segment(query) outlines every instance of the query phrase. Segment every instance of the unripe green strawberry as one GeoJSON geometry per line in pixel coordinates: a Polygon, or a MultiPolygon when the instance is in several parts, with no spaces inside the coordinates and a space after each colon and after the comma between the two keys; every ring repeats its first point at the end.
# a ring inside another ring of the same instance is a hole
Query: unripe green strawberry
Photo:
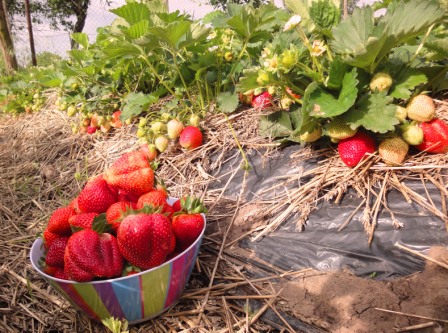
{"type": "Polygon", "coordinates": [[[166,124],[163,123],[159,121],[157,121],[151,125],[151,129],[154,133],[158,134],[166,132],[166,124]]]}
{"type": "Polygon", "coordinates": [[[165,136],[161,135],[157,137],[154,142],[156,148],[162,153],[167,149],[169,142],[167,138],[165,136]]]}
{"type": "Polygon", "coordinates": [[[194,114],[192,115],[191,116],[189,120],[190,125],[195,127],[199,127],[200,121],[200,117],[198,115],[194,114]]]}
{"type": "Polygon", "coordinates": [[[147,121],[147,118],[140,118],[139,122],[138,127],[145,127],[147,123],[148,119],[147,121]]]}
{"type": "Polygon", "coordinates": [[[380,72],[374,75],[370,83],[370,88],[373,92],[377,91],[381,92],[382,91],[388,90],[391,86],[393,82],[393,81],[390,75],[386,73],[380,72]]]}
{"type": "Polygon", "coordinates": [[[411,145],[418,145],[422,143],[424,138],[424,134],[422,129],[418,126],[418,124],[413,122],[409,124],[405,124],[401,126],[402,132],[402,137],[404,141],[411,145]]]}
{"type": "Polygon", "coordinates": [[[435,115],[435,106],[434,102],[432,98],[426,95],[417,95],[410,100],[406,108],[407,110],[407,115],[409,119],[415,120],[421,122],[427,122],[433,119],[435,115]]]}
{"type": "Polygon", "coordinates": [[[396,108],[395,117],[402,123],[404,122],[407,117],[407,109],[401,106],[397,106],[396,108]]]}
{"type": "Polygon", "coordinates": [[[309,143],[314,142],[321,138],[322,134],[322,129],[319,125],[319,127],[315,129],[310,132],[306,132],[299,136],[300,140],[306,143],[309,143]]]}
{"type": "Polygon", "coordinates": [[[387,165],[392,166],[401,165],[405,158],[407,154],[409,149],[409,145],[405,141],[399,137],[392,137],[394,138],[389,138],[382,141],[379,145],[378,152],[379,150],[379,155],[387,165]]]}
{"type": "Polygon", "coordinates": [[[138,138],[141,138],[145,136],[146,134],[146,129],[142,128],[138,128],[136,134],[138,138]]]}
{"type": "Polygon", "coordinates": [[[178,138],[184,127],[183,123],[177,119],[173,119],[167,122],[167,134],[170,139],[174,139],[178,138]]]}
{"type": "Polygon", "coordinates": [[[68,105],[67,111],[67,115],[70,117],[74,116],[77,112],[77,109],[75,105],[70,105],[69,107],[68,105]]]}
{"type": "Polygon", "coordinates": [[[334,140],[341,140],[349,138],[355,135],[357,131],[357,129],[353,129],[346,123],[340,118],[334,118],[326,127],[326,132],[329,137],[334,140]]]}

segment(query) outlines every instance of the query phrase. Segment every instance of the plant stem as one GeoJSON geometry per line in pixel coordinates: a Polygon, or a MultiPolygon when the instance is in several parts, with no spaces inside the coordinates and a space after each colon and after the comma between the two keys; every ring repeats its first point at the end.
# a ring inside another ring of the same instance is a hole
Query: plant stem
{"type": "Polygon", "coordinates": [[[244,170],[248,170],[250,167],[249,162],[245,153],[237,137],[234,129],[230,121],[230,120],[226,114],[223,114],[228,124],[235,141],[240,151],[245,164],[243,168],[244,170]]]}
{"type": "Polygon", "coordinates": [[[431,32],[435,25],[436,24],[432,24],[428,29],[420,44],[412,57],[409,62],[411,64],[416,58],[419,53],[423,47],[426,41],[429,36],[430,32],[431,32]]]}

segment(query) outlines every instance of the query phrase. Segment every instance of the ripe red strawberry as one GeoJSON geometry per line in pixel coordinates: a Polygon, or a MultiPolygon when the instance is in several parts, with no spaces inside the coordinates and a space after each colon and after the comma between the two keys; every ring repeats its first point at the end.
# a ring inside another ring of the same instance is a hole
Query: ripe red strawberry
{"type": "Polygon", "coordinates": [[[442,120],[437,118],[428,122],[418,124],[423,131],[424,137],[422,143],[416,146],[417,150],[424,151],[431,153],[448,153],[448,124],[442,120]]]}
{"type": "Polygon", "coordinates": [[[127,192],[121,189],[119,189],[117,193],[118,193],[118,201],[129,201],[135,203],[138,201],[139,195],[136,195],[132,193],[127,192]]]}
{"type": "Polygon", "coordinates": [[[108,233],[99,234],[95,231],[91,229],[85,229],[73,234],[68,241],[64,258],[64,262],[65,272],[70,279],[79,282],[85,282],[93,280],[95,278],[111,278],[121,276],[122,269],[124,263],[123,258],[119,252],[116,238],[112,235],[108,233]]]}
{"type": "Polygon", "coordinates": [[[116,187],[130,194],[139,196],[147,192],[153,188],[154,184],[154,173],[150,165],[149,161],[144,152],[140,151],[132,151],[124,154],[107,169],[104,174],[104,178],[109,185],[116,187]]]}
{"type": "Polygon", "coordinates": [[[272,100],[273,98],[271,94],[267,91],[265,91],[258,95],[253,97],[252,102],[252,107],[255,108],[259,108],[263,109],[267,107],[271,107],[272,105],[272,100]]]}
{"type": "Polygon", "coordinates": [[[76,214],[78,214],[82,211],[79,210],[78,202],[78,198],[77,197],[71,201],[68,206],[69,207],[70,207],[74,210],[76,214]]]}
{"type": "Polygon", "coordinates": [[[140,209],[144,207],[144,205],[147,205],[155,207],[162,206],[166,203],[167,198],[167,194],[166,191],[158,190],[154,189],[140,196],[137,202],[137,208],[140,209]]]}
{"type": "Polygon", "coordinates": [[[119,109],[112,114],[112,117],[111,126],[115,128],[121,128],[123,125],[122,121],[120,120],[121,112],[119,109]]]}
{"type": "Polygon", "coordinates": [[[93,134],[97,131],[97,127],[95,127],[90,125],[88,126],[87,127],[87,133],[89,134],[93,134]]]}
{"type": "Polygon", "coordinates": [[[59,208],[54,211],[49,219],[48,224],[46,229],[50,232],[59,235],[65,235],[67,236],[71,234],[71,228],[69,222],[69,218],[74,215],[75,215],[75,211],[70,207],[62,207],[64,208],[59,208]]]}
{"type": "Polygon", "coordinates": [[[181,200],[179,199],[175,201],[172,206],[174,210],[174,212],[177,212],[181,210],[182,209],[181,206],[181,200]]]}
{"type": "Polygon", "coordinates": [[[127,216],[121,223],[117,236],[119,249],[123,256],[129,263],[142,269],[148,269],[162,264],[169,253],[171,246],[172,231],[171,222],[166,216],[158,213],[148,214],[140,213],[127,216]]]}
{"type": "Polygon", "coordinates": [[[165,202],[163,206],[162,213],[168,217],[171,220],[175,212],[173,207],[167,203],[165,202]]]}
{"type": "Polygon", "coordinates": [[[205,222],[201,214],[207,211],[199,199],[188,196],[180,200],[181,204],[182,210],[174,215],[172,219],[172,227],[177,241],[182,249],[185,249],[191,245],[199,236],[203,230],[205,222]]]}
{"type": "Polygon", "coordinates": [[[48,228],[46,228],[43,233],[43,239],[45,248],[48,250],[49,248],[55,240],[61,237],[66,237],[48,231],[48,228]]]}
{"type": "Polygon", "coordinates": [[[341,140],[338,145],[338,151],[341,159],[347,166],[351,167],[355,167],[367,154],[372,153],[376,150],[376,145],[374,140],[369,135],[362,131],[358,131],[355,135],[347,139],[341,140]]]}
{"type": "Polygon", "coordinates": [[[111,190],[107,183],[103,177],[103,174],[89,180],[78,196],[78,206],[81,212],[85,213],[90,212],[102,213],[106,211],[109,206],[113,203],[117,201],[117,196],[115,192],[111,190]]]}
{"type": "Polygon", "coordinates": [[[90,212],[88,213],[81,213],[73,216],[69,219],[69,223],[71,227],[73,232],[75,232],[84,229],[91,229],[93,224],[94,218],[100,214],[94,212],[90,212]]]}
{"type": "Polygon", "coordinates": [[[191,150],[196,148],[202,145],[203,141],[203,137],[201,132],[200,129],[194,126],[186,126],[182,131],[179,138],[179,142],[182,148],[184,148],[188,150],[191,150]]]}
{"type": "Polygon", "coordinates": [[[67,243],[69,239],[69,237],[65,236],[64,237],[60,237],[55,240],[49,248],[45,256],[45,263],[47,266],[51,266],[63,268],[64,266],[64,254],[67,243]]]}
{"type": "Polygon", "coordinates": [[[106,213],[106,217],[107,223],[111,225],[114,231],[117,232],[119,226],[123,219],[129,214],[126,213],[130,210],[137,210],[137,204],[133,202],[127,201],[120,201],[113,204],[107,209],[106,213]]]}

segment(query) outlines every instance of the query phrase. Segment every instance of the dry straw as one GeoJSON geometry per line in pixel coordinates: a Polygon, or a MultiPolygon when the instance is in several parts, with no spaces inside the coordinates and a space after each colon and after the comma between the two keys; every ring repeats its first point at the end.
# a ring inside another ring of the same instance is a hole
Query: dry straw
{"type": "MultiPolygon", "coordinates": [[[[375,154],[354,169],[348,169],[340,161],[334,148],[316,150],[310,147],[298,148],[288,162],[296,172],[275,179],[275,185],[256,194],[250,202],[246,202],[244,180],[251,172],[241,170],[242,162],[234,135],[246,153],[258,154],[266,163],[282,154],[278,144],[259,136],[257,123],[260,113],[250,109],[231,115],[228,119],[218,114],[208,116],[202,124],[205,134],[205,143],[201,148],[184,154],[175,143],[159,158],[158,176],[164,180],[173,197],[191,194],[202,197],[210,211],[208,215],[209,226],[196,267],[184,295],[170,311],[155,319],[132,328],[131,332],[255,332],[270,330],[293,332],[293,328],[279,307],[280,291],[275,288],[275,281],[306,276],[309,270],[286,272],[268,263],[250,259],[233,251],[239,240],[246,238],[255,240],[276,229],[292,216],[296,219],[299,229],[322,201],[340,202],[350,188],[361,198],[361,203],[340,228],[351,222],[358,210],[363,212],[361,221],[372,241],[379,211],[388,211],[397,227],[406,222],[397,220],[387,204],[387,193],[392,190],[402,193],[403,200],[416,203],[448,224],[446,202],[447,187],[446,172],[448,157],[444,155],[432,155],[420,154],[408,159],[402,167],[386,167],[375,154]],[[254,207],[251,218],[262,222],[240,234],[232,232],[235,219],[247,205],[254,207]],[[409,181],[420,181],[425,187],[428,183],[440,190],[443,206],[437,208],[428,193],[418,193],[407,185],[409,181]],[[237,193],[229,193],[230,183],[238,177],[244,181],[237,193]],[[317,160],[321,161],[306,170],[300,168],[302,161],[317,160]],[[275,323],[264,316],[268,312],[276,316],[275,323]],[[229,170],[223,165],[234,165],[229,170]]],[[[79,192],[89,177],[99,174],[124,152],[136,149],[139,145],[135,135],[136,126],[127,126],[109,135],[72,135],[70,128],[71,119],[61,112],[51,109],[51,99],[43,111],[35,114],[13,118],[3,115],[0,120],[0,252],[2,265],[0,269],[0,330],[4,332],[107,332],[101,324],[92,322],[57,295],[31,267],[28,257],[31,244],[44,227],[53,210],[69,203],[79,192]]],[[[317,332],[322,331],[326,325],[313,318],[300,318],[317,332]]],[[[439,102],[439,116],[447,117],[448,106],[439,102]]]]}

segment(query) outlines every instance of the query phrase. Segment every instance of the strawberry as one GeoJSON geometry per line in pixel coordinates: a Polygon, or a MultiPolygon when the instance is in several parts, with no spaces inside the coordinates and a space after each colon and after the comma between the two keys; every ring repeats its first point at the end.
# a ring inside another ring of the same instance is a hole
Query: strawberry
{"type": "Polygon", "coordinates": [[[104,174],[104,178],[110,186],[114,186],[126,192],[130,195],[134,195],[139,196],[151,190],[154,185],[154,173],[149,162],[149,161],[144,152],[140,151],[133,151],[124,154],[107,169],[104,174]]]}
{"type": "Polygon", "coordinates": [[[347,139],[355,135],[357,131],[357,129],[353,129],[345,122],[340,118],[334,118],[331,122],[326,125],[325,130],[326,128],[326,134],[333,140],[331,141],[338,140],[342,140],[347,139]]]}
{"type": "Polygon", "coordinates": [[[85,229],[73,234],[68,241],[65,252],[64,261],[65,272],[70,279],[79,282],[85,282],[90,281],[95,278],[113,278],[121,275],[124,263],[123,258],[119,251],[117,240],[114,236],[108,233],[101,233],[100,227],[96,223],[92,229],[85,229]]]}
{"type": "Polygon", "coordinates": [[[312,132],[305,132],[299,136],[299,138],[302,142],[309,143],[314,142],[320,139],[322,135],[322,129],[320,126],[310,131],[312,132]]]}
{"type": "Polygon", "coordinates": [[[407,111],[407,115],[409,119],[414,120],[421,122],[427,122],[434,118],[435,114],[435,106],[434,102],[432,98],[426,95],[417,95],[410,100],[406,107],[407,111]]]}
{"type": "Polygon", "coordinates": [[[163,263],[171,248],[171,239],[173,233],[170,220],[165,216],[158,213],[147,214],[143,213],[128,215],[121,223],[120,227],[117,234],[118,244],[120,251],[124,257],[129,263],[142,269],[148,269],[159,265],[163,263]]]}
{"type": "Polygon", "coordinates": [[[272,105],[272,96],[269,92],[265,91],[260,94],[255,96],[254,96],[251,103],[253,108],[258,108],[263,109],[267,107],[271,107],[272,105]]]}
{"type": "Polygon", "coordinates": [[[338,150],[341,160],[349,167],[354,167],[364,158],[366,154],[372,154],[376,149],[376,145],[374,140],[366,132],[358,131],[355,135],[347,139],[341,140],[338,144],[338,150]]]}
{"type": "Polygon", "coordinates": [[[102,174],[96,177],[89,180],[84,187],[80,193],[78,197],[78,206],[81,212],[85,213],[90,212],[102,213],[106,211],[109,206],[113,203],[117,201],[117,195],[108,185],[102,174]]]}
{"type": "Polygon", "coordinates": [[[173,204],[172,206],[174,210],[174,212],[177,212],[181,210],[182,209],[181,206],[181,200],[179,199],[177,199],[173,204]]]}
{"type": "Polygon", "coordinates": [[[391,86],[393,82],[392,78],[389,74],[381,72],[375,74],[371,80],[370,84],[370,88],[373,92],[377,91],[381,92],[382,91],[388,90],[391,86]]]}
{"type": "Polygon", "coordinates": [[[167,124],[167,134],[170,139],[177,139],[182,131],[184,127],[183,123],[177,119],[171,119],[167,124]]]}
{"type": "Polygon", "coordinates": [[[239,99],[240,103],[244,105],[251,106],[252,102],[252,101],[254,94],[253,90],[250,90],[250,91],[243,93],[240,92],[239,95],[239,99]]]}
{"type": "Polygon", "coordinates": [[[133,202],[127,201],[120,201],[113,204],[107,209],[106,213],[106,217],[107,223],[111,225],[114,231],[117,232],[119,226],[122,221],[127,215],[127,211],[132,210],[137,210],[137,204],[133,202]]]}
{"type": "Polygon", "coordinates": [[[69,218],[76,214],[72,207],[67,207],[59,208],[54,211],[49,219],[47,227],[47,231],[58,235],[62,235],[67,236],[71,235],[71,228],[69,222],[69,218]]]}
{"type": "Polygon", "coordinates": [[[182,147],[188,150],[191,150],[196,148],[202,145],[203,139],[202,133],[201,132],[197,127],[193,126],[186,126],[182,131],[180,135],[179,142],[182,147]]]}
{"type": "Polygon", "coordinates": [[[416,146],[417,150],[424,151],[431,153],[448,153],[448,124],[440,119],[436,118],[428,122],[418,124],[423,131],[424,138],[422,143],[416,146]]]}
{"type": "Polygon", "coordinates": [[[199,127],[201,118],[197,115],[196,114],[192,114],[190,117],[189,122],[190,125],[195,127],[199,127]]]}
{"type": "Polygon", "coordinates": [[[79,214],[81,212],[78,205],[78,199],[77,197],[71,201],[68,206],[72,208],[76,214],[79,214]]]}
{"type": "Polygon", "coordinates": [[[137,208],[140,209],[146,204],[155,207],[162,206],[166,203],[167,197],[167,193],[164,191],[160,190],[156,190],[154,189],[142,195],[138,200],[137,204],[137,208]]]}
{"type": "Polygon", "coordinates": [[[91,212],[87,213],[82,213],[75,215],[74,215],[69,219],[69,223],[73,232],[80,231],[78,230],[85,229],[91,229],[93,224],[94,218],[99,215],[98,213],[94,212],[91,212]]]}
{"type": "Polygon", "coordinates": [[[142,151],[148,159],[149,162],[153,161],[157,157],[158,153],[156,148],[154,144],[149,145],[146,143],[145,143],[140,146],[140,151],[142,151]]]}
{"type": "Polygon", "coordinates": [[[401,126],[400,127],[402,131],[402,139],[410,145],[418,145],[422,143],[423,142],[424,134],[422,129],[421,129],[417,123],[412,122],[410,123],[406,123],[401,126]]]}
{"type": "Polygon", "coordinates": [[[168,217],[171,220],[175,212],[173,207],[167,203],[165,202],[163,206],[162,213],[168,217]]]}
{"type": "Polygon", "coordinates": [[[400,122],[401,123],[403,123],[407,117],[407,109],[401,106],[397,105],[396,109],[395,116],[400,122]]]}
{"type": "Polygon", "coordinates": [[[67,243],[69,239],[68,235],[63,237],[60,237],[55,240],[48,249],[48,250],[45,256],[45,265],[50,266],[63,268],[64,266],[64,254],[67,243]]]}
{"type": "Polygon", "coordinates": [[[93,134],[97,131],[97,127],[95,127],[90,125],[88,126],[87,127],[87,133],[89,134],[93,134]]]}
{"type": "Polygon", "coordinates": [[[158,151],[162,153],[167,149],[169,144],[169,140],[163,135],[160,135],[156,137],[154,141],[154,144],[158,151]]]}
{"type": "Polygon", "coordinates": [[[201,213],[205,213],[207,211],[199,199],[187,196],[181,199],[181,204],[182,210],[173,215],[172,222],[172,228],[181,249],[187,249],[197,239],[203,230],[205,222],[201,213]]]}
{"type": "Polygon", "coordinates": [[[118,201],[129,201],[135,203],[138,201],[139,195],[127,192],[121,189],[120,189],[117,191],[118,201]]]}
{"type": "Polygon", "coordinates": [[[122,111],[118,110],[114,112],[113,111],[112,117],[111,126],[115,128],[121,128],[123,125],[122,121],[120,120],[121,112],[122,111]]]}
{"type": "Polygon", "coordinates": [[[379,145],[379,155],[386,164],[386,165],[393,166],[401,165],[405,158],[407,154],[409,149],[409,145],[405,141],[399,137],[394,137],[392,138],[388,138],[383,140],[379,145]]]}
{"type": "Polygon", "coordinates": [[[46,228],[43,233],[42,237],[44,242],[45,249],[49,249],[53,242],[59,238],[63,237],[67,237],[65,236],[59,235],[48,231],[48,228],[46,228]]]}

